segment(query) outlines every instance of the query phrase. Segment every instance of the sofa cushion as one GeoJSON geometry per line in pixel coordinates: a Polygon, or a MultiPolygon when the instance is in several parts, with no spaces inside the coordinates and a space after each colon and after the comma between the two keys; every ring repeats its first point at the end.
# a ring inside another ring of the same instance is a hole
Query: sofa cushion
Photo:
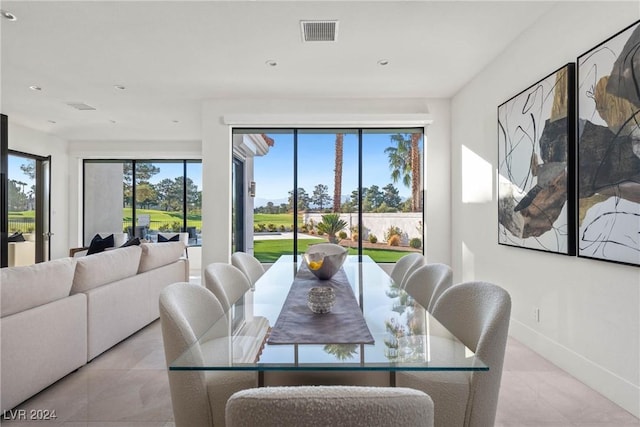
{"type": "Polygon", "coordinates": [[[140,273],[147,271],[169,264],[178,260],[183,255],[185,248],[184,242],[168,242],[166,243],[142,243],[140,246],[142,250],[142,254],[138,271],[140,273]]]}
{"type": "Polygon", "coordinates": [[[177,232],[176,234],[169,238],[164,235],[160,234],[158,234],[157,238],[157,242],[160,243],[172,242],[176,242],[180,241],[180,236],[177,232]]]}
{"type": "Polygon", "coordinates": [[[88,255],[96,254],[105,251],[105,249],[114,247],[115,245],[114,240],[114,236],[115,235],[111,234],[103,238],[100,234],[96,234],[91,241],[89,247],[87,254],[88,255]]]}
{"type": "Polygon", "coordinates": [[[69,296],[71,287],[73,281],[76,261],[72,258],[65,258],[27,266],[4,268],[0,270],[1,296],[1,311],[0,316],[3,317],[57,300],[69,296]]]}
{"type": "Polygon", "coordinates": [[[9,236],[8,235],[7,241],[11,243],[14,242],[25,242],[25,239],[22,232],[16,232],[9,236]]]}
{"type": "Polygon", "coordinates": [[[122,248],[132,246],[137,246],[141,244],[140,238],[136,237],[133,237],[120,246],[120,248],[122,248]]]}
{"type": "Polygon", "coordinates": [[[137,246],[131,246],[107,251],[90,256],[78,258],[71,293],[75,293],[87,291],[96,287],[135,275],[137,271],[140,261],[141,249],[137,246]]]}

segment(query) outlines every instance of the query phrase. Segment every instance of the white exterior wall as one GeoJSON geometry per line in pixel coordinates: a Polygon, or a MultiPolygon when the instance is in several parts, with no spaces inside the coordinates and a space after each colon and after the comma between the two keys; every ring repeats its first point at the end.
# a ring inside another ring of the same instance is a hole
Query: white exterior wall
{"type": "Polygon", "coordinates": [[[498,245],[496,182],[497,170],[497,106],[538,80],[632,23],[640,17],[640,3],[634,2],[560,2],[517,39],[452,99],[452,226],[453,234],[452,249],[454,280],[487,280],[499,284],[510,292],[513,303],[510,334],[635,415],[640,417],[640,270],[634,267],[498,245]],[[535,307],[540,308],[540,321],[536,322],[531,315],[535,307]]]}
{"type": "Polygon", "coordinates": [[[84,174],[85,186],[94,191],[87,191],[84,196],[86,209],[84,216],[86,220],[84,226],[84,243],[87,247],[96,233],[119,233],[123,231],[122,206],[124,194],[122,182],[123,178],[123,163],[92,163],[86,165],[84,174]]]}
{"type": "MultiPolygon", "coordinates": [[[[370,234],[375,235],[380,243],[384,242],[385,232],[391,227],[398,227],[402,233],[401,245],[408,245],[410,239],[417,237],[423,240],[423,234],[419,232],[419,227],[423,217],[421,212],[414,213],[410,212],[406,213],[400,212],[395,213],[363,213],[362,216],[364,230],[362,238],[366,240],[370,234]]],[[[341,213],[339,217],[348,224],[344,230],[349,237],[351,234],[350,228],[358,225],[358,213],[341,213]]],[[[323,213],[304,213],[303,220],[306,224],[311,218],[316,225],[321,222],[323,213]]]]}

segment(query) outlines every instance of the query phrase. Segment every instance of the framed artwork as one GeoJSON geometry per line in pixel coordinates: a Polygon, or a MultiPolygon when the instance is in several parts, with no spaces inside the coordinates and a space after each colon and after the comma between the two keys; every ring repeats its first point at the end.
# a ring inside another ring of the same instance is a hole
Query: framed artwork
{"type": "Polygon", "coordinates": [[[527,88],[498,107],[498,214],[499,244],[569,255],[575,255],[575,199],[574,184],[575,110],[574,106],[575,64],[569,63],[527,88]]]}
{"type": "Polygon", "coordinates": [[[578,163],[577,167],[578,195],[578,256],[640,266],[640,20],[578,57],[578,163]]]}

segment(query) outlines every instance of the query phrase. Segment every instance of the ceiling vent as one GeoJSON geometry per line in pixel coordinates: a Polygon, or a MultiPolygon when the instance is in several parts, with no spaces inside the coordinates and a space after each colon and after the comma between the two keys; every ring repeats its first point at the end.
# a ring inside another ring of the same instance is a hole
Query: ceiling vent
{"type": "Polygon", "coordinates": [[[68,102],[67,105],[78,110],[85,111],[95,110],[97,109],[93,107],[84,103],[78,102],[68,102]]]}
{"type": "Polygon", "coordinates": [[[337,20],[320,20],[318,21],[300,21],[301,23],[302,38],[303,42],[337,42],[338,24],[337,20]]]}

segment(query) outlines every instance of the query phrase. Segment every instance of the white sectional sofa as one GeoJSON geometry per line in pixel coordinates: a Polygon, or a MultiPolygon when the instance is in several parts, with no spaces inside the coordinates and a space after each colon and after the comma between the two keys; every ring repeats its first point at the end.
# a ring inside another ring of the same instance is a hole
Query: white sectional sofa
{"type": "Polygon", "coordinates": [[[189,261],[183,257],[184,245],[180,242],[150,243],[107,251],[81,258],[64,258],[30,266],[4,268],[0,270],[0,343],[0,411],[9,410],[89,361],[159,317],[158,302],[160,291],[171,283],[188,281],[189,261]]]}

